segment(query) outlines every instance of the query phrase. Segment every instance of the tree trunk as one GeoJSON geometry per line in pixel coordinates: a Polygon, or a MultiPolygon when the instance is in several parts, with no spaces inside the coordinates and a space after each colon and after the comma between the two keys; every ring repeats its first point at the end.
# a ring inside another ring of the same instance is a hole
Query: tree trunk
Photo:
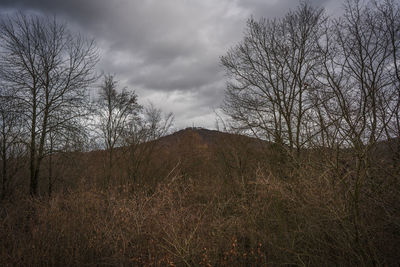
{"type": "Polygon", "coordinates": [[[6,190],[7,174],[7,163],[6,146],[5,148],[6,144],[5,138],[3,138],[2,151],[2,193],[1,198],[4,199],[6,194],[6,190]]]}
{"type": "Polygon", "coordinates": [[[49,160],[48,177],[48,197],[50,198],[52,194],[53,185],[52,176],[52,151],[51,151],[49,156],[49,160]]]}
{"type": "Polygon", "coordinates": [[[35,164],[36,144],[36,131],[35,133],[36,125],[36,113],[35,115],[36,107],[36,101],[34,101],[33,106],[33,113],[31,134],[30,149],[30,195],[33,196],[37,196],[37,185],[38,187],[37,177],[35,174],[35,164]]]}

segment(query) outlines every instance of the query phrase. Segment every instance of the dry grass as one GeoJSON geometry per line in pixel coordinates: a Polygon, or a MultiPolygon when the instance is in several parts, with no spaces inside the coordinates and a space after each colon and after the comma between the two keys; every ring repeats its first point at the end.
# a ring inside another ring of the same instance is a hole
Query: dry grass
{"type": "Polygon", "coordinates": [[[38,265],[77,266],[85,265],[168,266],[271,266],[287,265],[298,266],[318,266],[337,265],[344,266],[394,265],[399,261],[400,215],[398,200],[398,187],[367,194],[375,185],[366,186],[362,206],[362,219],[357,226],[361,235],[356,239],[351,202],[348,193],[340,183],[334,183],[322,172],[305,168],[296,173],[297,178],[282,180],[268,173],[259,173],[255,177],[233,178],[229,181],[212,177],[194,181],[177,176],[159,184],[155,190],[134,189],[127,184],[105,190],[90,186],[83,186],[78,190],[57,194],[49,200],[20,199],[16,202],[3,202],[1,207],[0,222],[0,266],[34,266],[38,265]]]}

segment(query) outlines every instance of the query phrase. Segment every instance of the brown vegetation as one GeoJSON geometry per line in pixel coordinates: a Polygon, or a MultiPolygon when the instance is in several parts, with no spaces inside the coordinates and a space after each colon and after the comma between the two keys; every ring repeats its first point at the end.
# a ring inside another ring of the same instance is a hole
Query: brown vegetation
{"type": "Polygon", "coordinates": [[[228,75],[226,97],[222,109],[228,119],[222,122],[229,134],[191,127],[168,136],[173,122],[173,114],[165,115],[153,105],[145,108],[137,104],[136,93],[118,89],[113,76],[106,76],[97,101],[90,103],[86,89],[97,79],[94,70],[98,55],[93,42],[71,33],[55,19],[19,14],[0,21],[0,174],[1,180],[0,225],[0,266],[55,265],[60,266],[101,265],[174,266],[273,266],[277,265],[306,266],[396,266],[400,261],[400,67],[400,5],[393,0],[369,1],[347,0],[340,19],[327,18],[323,11],[304,2],[280,19],[249,19],[243,41],[231,49],[220,60],[228,75]]]}
{"type": "MultiPolygon", "coordinates": [[[[211,145],[224,142],[224,149],[230,150],[230,155],[246,149],[237,142],[228,147],[230,138],[247,140],[247,145],[259,141],[255,139],[212,131],[188,129],[159,140],[159,159],[154,160],[151,167],[157,169],[157,161],[161,164],[170,160],[171,169],[153,185],[153,179],[141,181],[141,186],[126,182],[116,183],[105,190],[101,184],[96,185],[96,171],[102,165],[101,152],[83,154],[81,165],[75,164],[75,169],[81,169],[74,186],[67,190],[57,192],[51,198],[33,199],[17,195],[8,201],[2,202],[0,218],[0,266],[30,265],[54,265],[61,266],[94,265],[187,266],[251,266],[290,265],[315,266],[338,265],[356,266],[381,265],[395,265],[400,254],[398,223],[400,219],[399,195],[400,191],[398,179],[385,173],[394,174],[394,166],[380,164],[380,174],[373,180],[367,181],[362,193],[360,223],[356,232],[352,214],[352,201],[347,179],[351,179],[353,168],[348,164],[341,177],[335,176],[334,170],[323,169],[317,164],[308,164],[285,179],[276,176],[266,168],[248,168],[236,173],[237,166],[226,166],[221,156],[229,154],[216,150],[223,147],[211,145]],[[227,169],[232,169],[231,177],[220,175],[227,169]],[[190,167],[201,166],[192,170],[199,175],[189,176],[190,167]]],[[[259,152],[257,157],[247,157],[249,164],[256,164],[264,159],[259,152]]]]}

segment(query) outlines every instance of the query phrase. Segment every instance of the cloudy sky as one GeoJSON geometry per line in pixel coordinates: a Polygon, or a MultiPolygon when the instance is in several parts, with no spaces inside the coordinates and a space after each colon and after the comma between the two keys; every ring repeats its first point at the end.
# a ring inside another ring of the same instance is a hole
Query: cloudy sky
{"type": "MultiPolygon", "coordinates": [[[[0,0],[0,15],[18,10],[54,15],[68,23],[69,27],[95,39],[102,54],[97,71],[114,74],[121,85],[136,91],[142,104],[146,104],[150,101],[165,112],[173,112],[175,116],[175,125],[177,129],[193,126],[215,128],[215,110],[220,106],[224,96],[225,80],[224,71],[219,62],[219,57],[225,54],[228,48],[239,42],[243,36],[246,21],[252,14],[255,18],[266,17],[270,18],[283,16],[289,9],[295,9],[299,2],[298,0],[19,0],[0,0]]],[[[342,5],[340,0],[309,0],[314,5],[325,8],[328,14],[336,14],[342,5]]]]}

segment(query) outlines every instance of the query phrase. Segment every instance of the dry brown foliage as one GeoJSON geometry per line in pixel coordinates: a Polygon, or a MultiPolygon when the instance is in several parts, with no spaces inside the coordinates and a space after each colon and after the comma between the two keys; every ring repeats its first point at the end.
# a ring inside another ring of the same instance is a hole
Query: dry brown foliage
{"type": "MultiPolygon", "coordinates": [[[[27,266],[46,265],[69,266],[91,265],[162,266],[273,266],[278,265],[309,266],[344,265],[349,266],[394,265],[399,261],[399,227],[400,215],[398,203],[398,187],[391,185],[390,189],[368,194],[372,187],[366,186],[362,207],[363,219],[359,226],[362,234],[357,241],[351,214],[351,202],[341,184],[333,182],[328,176],[310,166],[297,170],[296,176],[284,180],[270,173],[260,171],[253,177],[233,178],[229,181],[216,177],[205,177],[201,180],[186,179],[182,176],[176,175],[164,180],[153,190],[135,188],[128,184],[112,187],[107,190],[88,184],[78,189],[56,194],[50,199],[22,199],[2,203],[0,218],[0,266],[27,266]]],[[[389,185],[389,178],[382,182],[389,185]]]]}

